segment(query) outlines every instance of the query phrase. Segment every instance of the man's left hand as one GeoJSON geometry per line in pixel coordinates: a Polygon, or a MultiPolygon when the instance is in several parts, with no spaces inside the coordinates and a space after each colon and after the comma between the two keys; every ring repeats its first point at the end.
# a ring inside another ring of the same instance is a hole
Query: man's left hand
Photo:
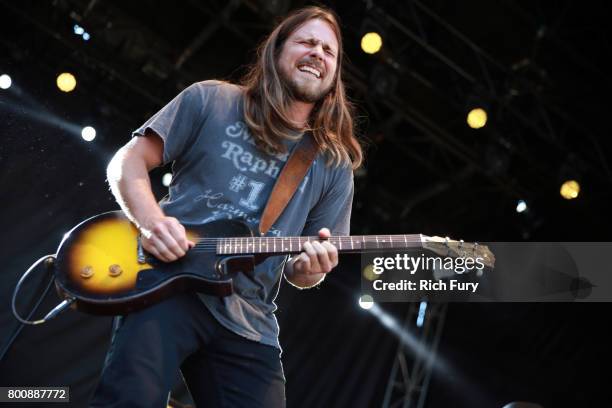
{"type": "Polygon", "coordinates": [[[288,280],[295,285],[302,288],[314,286],[324,279],[325,274],[329,273],[338,263],[338,252],[336,247],[327,241],[331,234],[328,228],[322,228],[318,234],[321,241],[308,241],[303,244],[302,248],[303,252],[289,261],[288,280]]]}

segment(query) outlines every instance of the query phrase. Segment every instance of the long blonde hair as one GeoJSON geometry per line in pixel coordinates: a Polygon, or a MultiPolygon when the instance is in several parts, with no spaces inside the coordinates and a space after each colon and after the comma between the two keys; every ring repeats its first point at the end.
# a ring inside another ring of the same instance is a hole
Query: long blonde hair
{"type": "Polygon", "coordinates": [[[303,129],[295,129],[288,118],[288,113],[291,100],[291,93],[279,74],[276,63],[283,46],[288,37],[303,24],[312,19],[319,19],[328,23],[333,30],[338,41],[337,67],[334,82],[328,94],[315,104],[309,122],[310,129],[321,150],[329,153],[331,162],[337,165],[346,164],[356,168],[361,165],[363,158],[362,149],[354,134],[353,123],[353,106],[347,98],[342,78],[342,70],[343,50],[341,32],[336,16],[331,10],[313,6],[295,11],[284,19],[258,47],[256,61],[242,79],[241,84],[245,90],[244,117],[258,147],[275,152],[284,152],[283,140],[291,139],[291,134],[303,129]]]}

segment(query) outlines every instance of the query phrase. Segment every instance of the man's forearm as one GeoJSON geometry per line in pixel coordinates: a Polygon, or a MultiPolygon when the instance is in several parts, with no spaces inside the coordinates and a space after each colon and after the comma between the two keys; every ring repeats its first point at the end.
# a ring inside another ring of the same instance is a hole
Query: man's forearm
{"type": "Polygon", "coordinates": [[[147,219],[153,217],[164,217],[163,212],[159,206],[152,191],[151,184],[147,169],[145,163],[141,161],[131,159],[129,149],[124,147],[118,151],[109,164],[107,168],[107,177],[111,190],[117,201],[125,213],[127,217],[139,227],[146,222],[147,219]]]}

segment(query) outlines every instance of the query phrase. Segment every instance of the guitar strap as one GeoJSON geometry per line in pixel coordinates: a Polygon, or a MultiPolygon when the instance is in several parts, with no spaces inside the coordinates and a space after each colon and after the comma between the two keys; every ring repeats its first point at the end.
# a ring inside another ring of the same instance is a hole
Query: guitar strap
{"type": "Polygon", "coordinates": [[[279,175],[264,209],[259,226],[259,232],[263,236],[275,222],[284,210],[308,171],[318,152],[318,146],[311,132],[306,132],[298,143],[279,175]]]}

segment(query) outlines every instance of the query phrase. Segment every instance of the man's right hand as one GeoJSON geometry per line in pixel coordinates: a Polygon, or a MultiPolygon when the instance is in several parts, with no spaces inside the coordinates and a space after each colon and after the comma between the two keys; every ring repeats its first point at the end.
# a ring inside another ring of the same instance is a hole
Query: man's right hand
{"type": "Polygon", "coordinates": [[[140,225],[140,231],[143,237],[142,242],[143,248],[158,259],[164,262],[169,262],[174,261],[184,256],[189,249],[196,245],[193,241],[188,240],[185,228],[181,225],[177,219],[173,217],[162,216],[147,219],[140,225]]]}

